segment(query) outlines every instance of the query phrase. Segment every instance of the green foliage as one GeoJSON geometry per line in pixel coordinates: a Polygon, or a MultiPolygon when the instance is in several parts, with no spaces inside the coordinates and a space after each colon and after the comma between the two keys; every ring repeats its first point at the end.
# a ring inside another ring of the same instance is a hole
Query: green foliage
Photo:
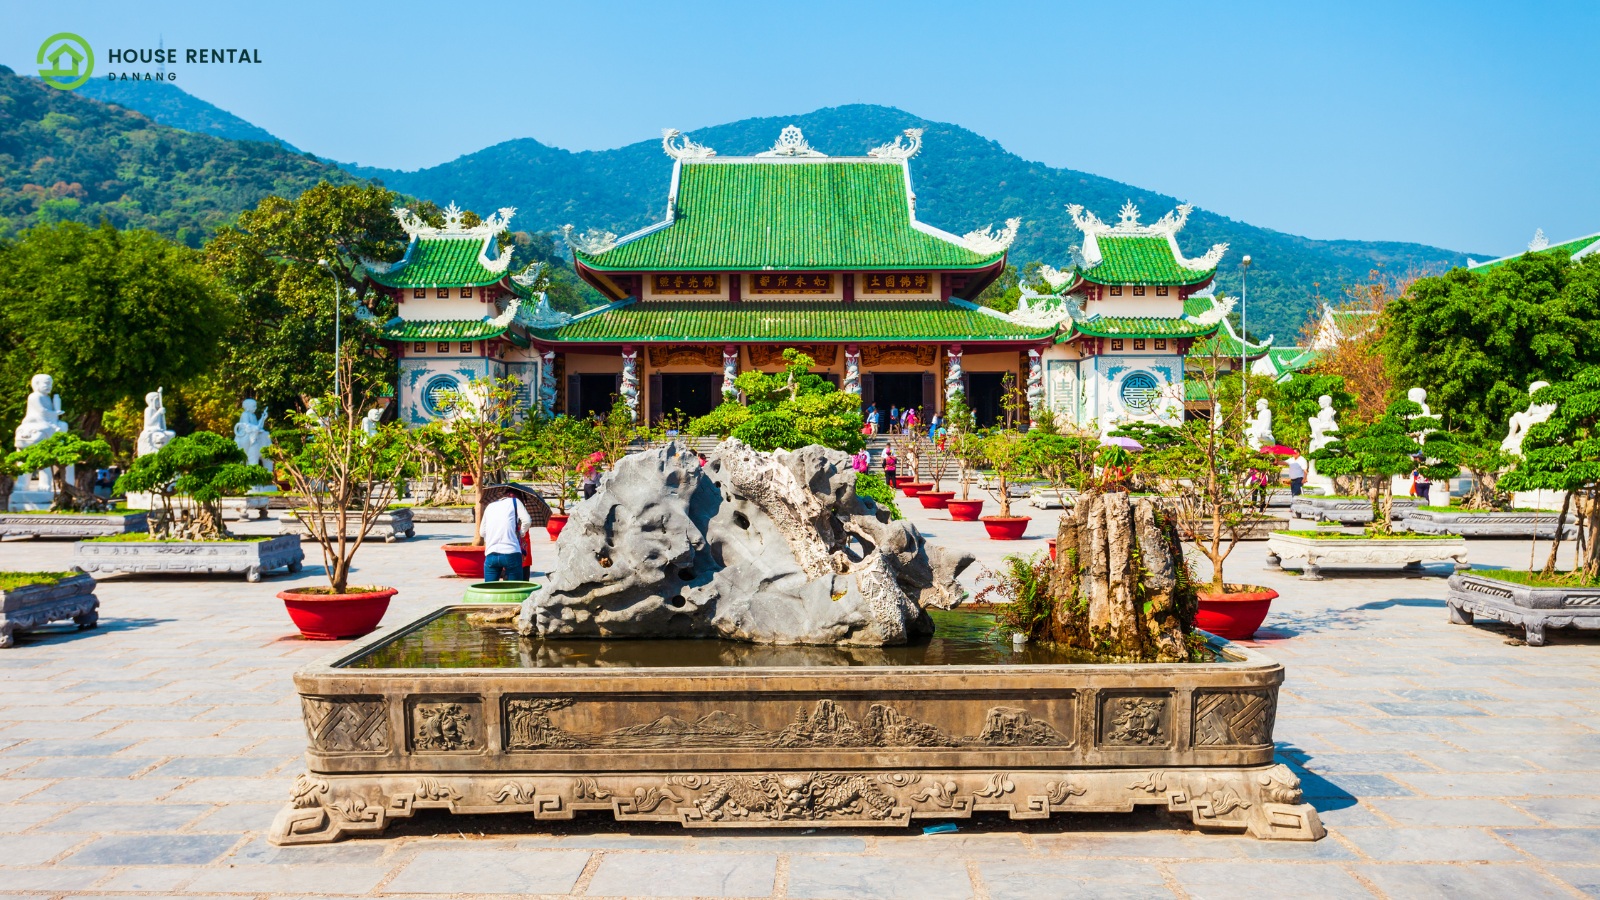
{"type": "Polygon", "coordinates": [[[751,409],[736,401],[725,401],[705,415],[691,420],[686,427],[686,432],[694,436],[728,438],[739,427],[751,418],[751,409]]]}
{"type": "Polygon", "coordinates": [[[1417,280],[1409,292],[1390,302],[1384,312],[1385,329],[1381,349],[1396,384],[1426,387],[1431,404],[1446,412],[1445,425],[1473,438],[1502,438],[1511,412],[1527,407],[1527,389],[1533,381],[1563,382],[1584,367],[1600,363],[1600,256],[1592,255],[1575,264],[1564,258],[1533,253],[1508,261],[1480,275],[1457,269],[1442,276],[1417,280]]]}
{"type": "Polygon", "coordinates": [[[988,491],[999,507],[998,516],[1011,517],[1010,484],[1027,473],[1030,460],[1030,447],[1023,434],[1007,428],[997,428],[987,431],[982,440],[982,453],[994,473],[993,488],[988,491]]]}
{"type": "Polygon", "coordinates": [[[1510,507],[1510,497],[1498,483],[1501,475],[1517,463],[1519,458],[1501,449],[1498,440],[1470,438],[1460,440],[1459,465],[1472,475],[1473,486],[1458,511],[1477,511],[1504,510],[1510,507]]]}
{"type": "Polygon", "coordinates": [[[1044,479],[1054,488],[1063,507],[1066,507],[1065,491],[1085,492],[1098,484],[1097,462],[1103,451],[1114,448],[1102,447],[1096,434],[1088,433],[1060,433],[1035,428],[1024,435],[1027,471],[1044,479]]]}
{"type": "MultiPolygon", "coordinates": [[[[1581,531],[1579,546],[1584,548],[1574,575],[1591,583],[1600,578],[1600,482],[1600,366],[1591,366],[1576,373],[1570,380],[1547,386],[1536,392],[1531,402],[1557,405],[1549,420],[1530,427],[1523,443],[1520,463],[1500,480],[1499,487],[1510,491],[1541,489],[1572,492],[1579,500],[1580,528],[1587,532],[1587,541],[1581,531]]],[[[1543,574],[1547,577],[1554,577],[1557,545],[1553,543],[1543,574]]]]}
{"type": "Polygon", "coordinates": [[[567,501],[577,497],[577,484],[580,468],[592,454],[603,451],[602,442],[594,422],[585,416],[573,417],[562,414],[553,417],[535,416],[524,422],[515,441],[512,461],[517,467],[533,469],[540,481],[555,485],[559,514],[567,514],[567,501]]]}
{"type": "MultiPolygon", "coordinates": [[[[105,224],[95,228],[68,223],[31,229],[16,243],[0,248],[0,332],[10,336],[0,351],[0,371],[22,384],[32,372],[49,372],[66,398],[75,429],[91,436],[99,434],[102,412],[164,384],[173,385],[206,373],[221,356],[220,340],[238,315],[236,305],[201,268],[199,254],[147,231],[119,231],[105,224]]],[[[20,420],[25,393],[0,390],[0,431],[9,434],[20,420]]]]}
{"type": "Polygon", "coordinates": [[[68,432],[56,434],[27,448],[10,452],[4,460],[13,473],[32,473],[43,469],[51,472],[55,492],[52,502],[51,510],[67,511],[97,504],[92,495],[81,493],[66,479],[66,469],[70,466],[95,467],[110,460],[111,449],[105,441],[98,439],[85,440],[77,434],[68,432]]]}
{"type": "Polygon", "coordinates": [[[70,571],[62,572],[6,572],[0,571],[0,591],[10,591],[31,585],[52,585],[79,573],[70,571]]]}
{"type": "Polygon", "coordinates": [[[812,444],[853,453],[865,445],[859,397],[839,391],[828,379],[810,372],[813,359],[791,348],[784,351],[785,369],[775,374],[752,370],[741,373],[736,380],[737,389],[745,399],[743,414],[731,400],[687,425],[690,435],[732,435],[757,450],[795,449],[812,444]]]}
{"type": "Polygon", "coordinates": [[[1028,556],[1013,554],[1005,556],[1001,571],[995,573],[995,585],[993,590],[1005,601],[996,607],[994,617],[1003,632],[1034,637],[1047,625],[1053,613],[1055,603],[1049,589],[1054,564],[1045,553],[1035,553],[1028,556]]]}
{"type": "Polygon", "coordinates": [[[896,505],[894,489],[890,488],[882,476],[868,472],[857,472],[855,482],[855,491],[858,496],[874,501],[878,507],[886,512],[891,520],[898,520],[903,517],[896,505]]]}
{"type": "Polygon", "coordinates": [[[1373,508],[1373,530],[1386,535],[1391,529],[1392,478],[1418,471],[1435,481],[1446,481],[1459,473],[1460,448],[1451,434],[1440,430],[1441,422],[1437,417],[1421,416],[1421,406],[1409,400],[1400,400],[1391,404],[1382,416],[1370,423],[1342,427],[1335,440],[1309,455],[1320,473],[1334,478],[1353,477],[1363,480],[1373,508]],[[1413,458],[1419,454],[1424,458],[1419,462],[1413,458]],[[1426,432],[1419,441],[1415,435],[1426,432]]]}
{"type": "Polygon", "coordinates": [[[150,519],[150,537],[158,539],[217,540],[230,537],[224,525],[219,502],[222,497],[244,495],[252,486],[269,483],[272,475],[262,467],[247,463],[245,453],[228,438],[209,432],[197,432],[190,435],[175,437],[156,453],[136,458],[129,470],[118,478],[114,490],[118,492],[148,492],[161,497],[161,509],[153,509],[150,519]],[[178,496],[188,496],[196,506],[193,510],[173,507],[172,500],[178,496]]]}

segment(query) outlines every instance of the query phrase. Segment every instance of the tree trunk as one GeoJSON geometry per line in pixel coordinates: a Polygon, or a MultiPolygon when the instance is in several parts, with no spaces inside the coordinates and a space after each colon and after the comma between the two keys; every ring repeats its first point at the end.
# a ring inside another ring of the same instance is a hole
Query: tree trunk
{"type": "Polygon", "coordinates": [[[1550,577],[1554,575],[1557,563],[1557,558],[1562,539],[1562,534],[1572,500],[1572,493],[1568,492],[1564,495],[1562,507],[1559,512],[1551,548],[1541,575],[1545,577],[1550,577]]]}

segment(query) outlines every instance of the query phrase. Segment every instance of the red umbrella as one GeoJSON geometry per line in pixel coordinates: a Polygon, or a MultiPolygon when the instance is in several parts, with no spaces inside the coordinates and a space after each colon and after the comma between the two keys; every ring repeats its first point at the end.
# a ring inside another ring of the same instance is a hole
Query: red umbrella
{"type": "Polygon", "coordinates": [[[1298,455],[1298,451],[1294,448],[1285,445],[1277,444],[1261,447],[1261,452],[1284,457],[1292,457],[1298,455]]]}

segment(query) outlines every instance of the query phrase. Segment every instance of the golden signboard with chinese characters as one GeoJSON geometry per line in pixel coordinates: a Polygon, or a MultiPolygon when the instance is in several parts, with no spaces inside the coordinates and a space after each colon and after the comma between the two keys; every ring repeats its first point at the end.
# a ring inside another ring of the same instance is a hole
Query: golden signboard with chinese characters
{"type": "Polygon", "coordinates": [[[859,292],[863,294],[924,294],[931,293],[933,281],[929,273],[913,272],[867,272],[861,274],[859,292]]]}
{"type": "Polygon", "coordinates": [[[660,295],[717,295],[721,293],[720,275],[713,273],[655,273],[652,280],[653,293],[660,295]]]}
{"type": "Polygon", "coordinates": [[[814,295],[831,294],[834,290],[834,273],[773,273],[763,272],[750,275],[748,279],[749,288],[748,292],[754,295],[814,295]]]}

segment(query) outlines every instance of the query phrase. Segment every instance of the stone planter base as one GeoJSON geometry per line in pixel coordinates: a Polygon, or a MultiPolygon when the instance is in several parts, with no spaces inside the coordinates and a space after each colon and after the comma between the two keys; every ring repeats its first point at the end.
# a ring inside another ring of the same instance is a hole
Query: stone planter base
{"type": "MultiPolygon", "coordinates": [[[[367,535],[368,539],[381,539],[387,542],[409,539],[415,535],[412,510],[407,507],[383,512],[374,520],[367,535]]],[[[304,521],[300,520],[300,515],[310,515],[309,510],[298,510],[277,516],[283,534],[299,536],[302,541],[312,541],[314,537],[304,521]]],[[[355,538],[360,526],[359,514],[352,510],[346,521],[346,537],[355,538]]]]}
{"type": "MultiPolygon", "coordinates": [[[[1372,520],[1372,505],[1366,500],[1343,500],[1302,496],[1290,505],[1292,516],[1319,521],[1330,521],[1348,525],[1368,525],[1372,520]]],[[[1391,520],[1404,519],[1419,506],[1419,501],[1414,498],[1395,497],[1392,504],[1391,520]]]]}
{"type": "Polygon", "coordinates": [[[1301,580],[1312,581],[1323,580],[1322,566],[1329,564],[1362,568],[1401,566],[1409,570],[1419,570],[1423,562],[1454,561],[1457,571],[1468,569],[1466,541],[1461,538],[1450,539],[1356,538],[1322,540],[1274,533],[1268,540],[1268,567],[1280,568],[1283,557],[1306,558],[1307,564],[1301,580]]]}
{"type": "Polygon", "coordinates": [[[474,507],[470,506],[462,507],[435,507],[418,506],[410,508],[413,523],[464,523],[469,524],[474,521],[474,507]]]}
{"type": "Polygon", "coordinates": [[[15,632],[35,629],[54,621],[72,619],[81,630],[97,626],[99,601],[94,594],[96,581],[89,574],[78,574],[51,585],[37,584],[0,592],[0,649],[14,646],[15,632]]]}
{"type": "Polygon", "coordinates": [[[12,537],[61,538],[80,539],[132,533],[148,532],[148,513],[138,512],[95,514],[52,514],[48,513],[18,514],[0,513],[0,536],[12,537]]]}
{"type": "MultiPolygon", "coordinates": [[[[1289,529],[1290,519],[1278,517],[1271,517],[1262,519],[1253,520],[1239,530],[1239,540],[1268,540],[1274,531],[1289,529]]],[[[1209,520],[1197,524],[1201,539],[1209,540],[1211,524],[1209,520]]],[[[1180,535],[1183,540],[1194,541],[1196,537],[1180,527],[1180,535]]],[[[1224,540],[1228,540],[1228,531],[1224,528],[1224,540]]]]}
{"type": "MultiPolygon", "coordinates": [[[[1543,512],[1488,512],[1478,513],[1456,512],[1449,513],[1418,509],[1408,512],[1403,524],[1409,531],[1425,534],[1457,534],[1467,537],[1500,538],[1532,538],[1551,539],[1555,534],[1558,514],[1543,512]]],[[[1576,539],[1578,529],[1570,512],[1563,527],[1562,540],[1576,539]]]]}
{"type": "MultiPolygon", "coordinates": [[[[254,494],[240,497],[223,497],[220,503],[224,520],[266,520],[269,511],[270,497],[265,494],[254,494]]],[[[134,492],[127,495],[126,505],[129,510],[149,510],[160,507],[160,497],[146,493],[134,492]]],[[[186,497],[174,497],[173,508],[193,507],[192,502],[186,497]]]]}
{"type": "Polygon", "coordinates": [[[292,574],[302,570],[304,553],[299,540],[290,535],[281,535],[258,541],[176,542],[79,542],[74,547],[74,564],[88,572],[99,573],[168,574],[243,574],[248,582],[259,582],[265,573],[281,568],[292,574]]]}
{"type": "Polygon", "coordinates": [[[1524,628],[1526,643],[1531,646],[1542,646],[1545,642],[1545,628],[1574,628],[1588,630],[1600,629],[1600,587],[1582,588],[1535,588],[1497,579],[1474,572],[1458,572],[1449,578],[1447,600],[1451,623],[1472,625],[1476,615],[1481,615],[1524,628]]]}

